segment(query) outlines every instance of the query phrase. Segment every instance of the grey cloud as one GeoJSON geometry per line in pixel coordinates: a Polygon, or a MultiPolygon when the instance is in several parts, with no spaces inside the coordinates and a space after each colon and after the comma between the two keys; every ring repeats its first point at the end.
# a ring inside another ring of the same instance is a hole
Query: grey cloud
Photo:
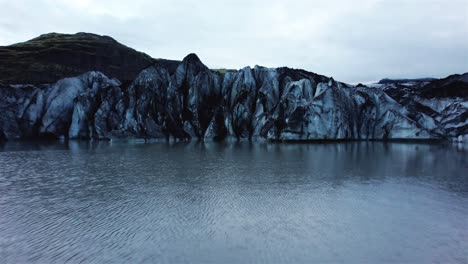
{"type": "Polygon", "coordinates": [[[26,40],[47,32],[73,33],[83,31],[109,35],[127,45],[159,58],[181,59],[190,52],[196,52],[209,67],[239,68],[248,65],[258,64],[272,67],[283,66],[302,68],[349,82],[377,80],[384,77],[419,77],[426,76],[443,77],[450,74],[468,71],[468,2],[464,0],[406,0],[363,0],[358,3],[344,0],[288,1],[271,0],[247,1],[243,0],[231,1],[197,1],[179,0],[165,1],[135,0],[131,1],[117,0],[104,0],[100,1],[82,0],[69,1],[63,0],[0,0],[0,46],[26,40]]]}

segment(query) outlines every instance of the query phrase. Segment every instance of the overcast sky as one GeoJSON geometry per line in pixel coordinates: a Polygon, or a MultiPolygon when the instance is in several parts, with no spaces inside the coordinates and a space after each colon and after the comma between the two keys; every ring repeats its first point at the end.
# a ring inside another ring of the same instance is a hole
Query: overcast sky
{"type": "Polygon", "coordinates": [[[239,68],[256,64],[270,67],[285,66],[300,68],[333,77],[338,80],[352,83],[373,81],[385,77],[444,77],[450,74],[468,72],[468,0],[362,0],[358,1],[344,0],[233,0],[131,0],[0,0],[0,45],[7,45],[28,40],[44,33],[53,32],[69,33],[89,32],[111,36],[120,42],[157,58],[181,59],[189,53],[194,52],[211,68],[239,68]]]}

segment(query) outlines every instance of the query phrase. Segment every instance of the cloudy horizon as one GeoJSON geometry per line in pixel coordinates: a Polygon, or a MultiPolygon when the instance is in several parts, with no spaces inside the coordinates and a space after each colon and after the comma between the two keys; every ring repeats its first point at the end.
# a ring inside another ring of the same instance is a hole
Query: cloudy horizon
{"type": "Polygon", "coordinates": [[[12,1],[0,0],[0,46],[26,41],[48,32],[72,33],[87,32],[110,36],[125,45],[146,53],[154,58],[181,59],[189,53],[196,53],[206,65],[212,68],[239,68],[256,65],[271,67],[285,66],[299,68],[333,77],[338,80],[351,83],[375,81],[384,78],[444,77],[456,73],[468,72],[468,0],[410,0],[406,1],[364,0],[358,3],[343,0],[313,1],[248,1],[244,0],[230,1],[207,1],[199,2],[182,0],[168,1],[135,0],[130,2],[121,0],[103,0],[98,2],[90,0],[69,1],[63,0],[22,0],[12,1]]]}

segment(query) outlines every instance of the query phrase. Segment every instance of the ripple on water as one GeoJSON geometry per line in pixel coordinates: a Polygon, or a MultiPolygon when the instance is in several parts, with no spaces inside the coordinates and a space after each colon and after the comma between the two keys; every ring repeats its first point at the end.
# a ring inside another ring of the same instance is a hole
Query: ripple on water
{"type": "Polygon", "coordinates": [[[468,162],[466,153],[445,145],[391,144],[375,143],[323,144],[294,144],[236,143],[130,144],[100,143],[96,145],[71,142],[63,145],[30,146],[17,143],[10,148],[7,143],[0,152],[0,257],[5,263],[154,262],[237,262],[273,262],[296,263],[325,262],[466,263],[468,243],[468,162]]]}

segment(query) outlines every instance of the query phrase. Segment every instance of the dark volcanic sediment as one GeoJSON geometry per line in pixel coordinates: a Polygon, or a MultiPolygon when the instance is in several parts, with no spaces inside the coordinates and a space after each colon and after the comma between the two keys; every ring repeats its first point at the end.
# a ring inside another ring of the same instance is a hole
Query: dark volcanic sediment
{"type": "MultiPolygon", "coordinates": [[[[0,53],[0,79],[4,82],[0,86],[0,139],[48,138],[97,139],[129,138],[186,139],[262,138],[272,140],[381,140],[404,139],[439,139],[466,140],[468,132],[468,85],[467,74],[451,76],[445,79],[420,81],[407,86],[401,82],[387,82],[379,87],[354,86],[339,82],[331,78],[302,70],[283,68],[247,67],[237,71],[218,72],[208,69],[195,54],[190,54],[182,62],[157,60],[108,39],[110,44],[89,45],[85,49],[71,40],[66,45],[70,51],[70,62],[76,62],[72,70],[50,70],[46,67],[40,70],[45,76],[36,78],[32,72],[9,74],[3,70],[9,63],[4,63],[5,57],[0,53]],[[74,73],[81,74],[74,77],[64,78],[74,73]],[[108,65],[104,57],[113,62],[108,65]],[[47,80],[55,80],[47,84],[42,83],[47,80]],[[89,55],[76,54],[84,52],[89,55]]],[[[55,43],[48,53],[44,53],[48,44],[44,44],[40,62],[62,58],[59,64],[66,60],[67,52],[56,54],[55,43]]],[[[26,55],[16,63],[23,66],[36,59],[36,55],[26,55]]]]}

